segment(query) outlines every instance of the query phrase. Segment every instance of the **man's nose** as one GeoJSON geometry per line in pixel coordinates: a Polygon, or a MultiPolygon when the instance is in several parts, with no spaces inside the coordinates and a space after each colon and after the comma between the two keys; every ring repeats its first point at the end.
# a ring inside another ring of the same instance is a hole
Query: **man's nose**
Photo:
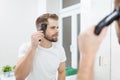
{"type": "Polygon", "coordinates": [[[56,28],[56,32],[59,32],[59,30],[60,29],[56,28]]]}

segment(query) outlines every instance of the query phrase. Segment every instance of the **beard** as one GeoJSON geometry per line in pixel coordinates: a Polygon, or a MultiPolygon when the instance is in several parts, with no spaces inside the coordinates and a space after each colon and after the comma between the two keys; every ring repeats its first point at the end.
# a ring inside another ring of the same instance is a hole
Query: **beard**
{"type": "Polygon", "coordinates": [[[57,37],[53,37],[56,35],[48,36],[50,35],[45,35],[44,38],[49,41],[52,42],[57,42],[58,40],[58,38],[57,37]]]}

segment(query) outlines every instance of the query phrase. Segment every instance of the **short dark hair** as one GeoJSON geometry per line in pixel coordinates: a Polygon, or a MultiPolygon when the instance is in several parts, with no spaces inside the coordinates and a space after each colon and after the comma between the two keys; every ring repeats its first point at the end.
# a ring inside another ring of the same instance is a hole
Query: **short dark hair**
{"type": "Polygon", "coordinates": [[[39,30],[41,25],[41,24],[45,23],[48,24],[48,19],[50,18],[56,20],[58,20],[58,16],[55,14],[45,13],[47,14],[44,14],[40,16],[36,19],[36,26],[37,30],[39,30]]]}

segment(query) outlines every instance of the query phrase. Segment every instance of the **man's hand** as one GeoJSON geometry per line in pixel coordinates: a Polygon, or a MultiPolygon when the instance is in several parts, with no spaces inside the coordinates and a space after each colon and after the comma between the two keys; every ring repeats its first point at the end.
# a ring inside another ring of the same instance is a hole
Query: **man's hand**
{"type": "Polygon", "coordinates": [[[95,56],[100,45],[102,41],[106,34],[107,27],[104,27],[102,31],[98,36],[94,34],[95,26],[91,27],[85,31],[83,33],[79,34],[78,40],[79,44],[78,43],[80,52],[82,55],[80,56],[82,56],[80,60],[79,68],[78,73],[77,80],[93,80],[94,78],[94,66],[95,56]]]}
{"type": "Polygon", "coordinates": [[[65,64],[65,62],[61,62],[63,63],[60,63],[60,65],[58,69],[58,80],[65,80],[66,74],[65,67],[66,69],[65,64]]]}
{"type": "Polygon", "coordinates": [[[31,43],[32,47],[36,49],[36,48],[38,45],[41,39],[42,40],[44,37],[43,31],[39,31],[34,33],[33,33],[31,37],[31,43]]]}
{"type": "Polygon", "coordinates": [[[78,38],[79,48],[81,53],[83,53],[87,54],[91,53],[95,54],[97,51],[102,41],[105,36],[107,31],[106,32],[107,28],[107,27],[104,28],[100,34],[101,35],[96,36],[94,33],[95,27],[96,26],[91,27],[82,33],[79,34],[78,38]]]}

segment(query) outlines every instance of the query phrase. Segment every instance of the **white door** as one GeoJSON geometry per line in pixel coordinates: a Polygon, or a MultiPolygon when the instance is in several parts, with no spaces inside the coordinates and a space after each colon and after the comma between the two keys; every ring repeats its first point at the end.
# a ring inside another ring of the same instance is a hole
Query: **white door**
{"type": "Polygon", "coordinates": [[[70,67],[77,68],[78,64],[78,56],[77,41],[77,36],[80,31],[80,0],[61,0],[61,4],[60,15],[60,25],[61,29],[60,27],[61,31],[60,29],[61,33],[60,31],[61,37],[61,41],[63,45],[64,49],[65,47],[66,57],[67,55],[66,67],[70,67]]]}

